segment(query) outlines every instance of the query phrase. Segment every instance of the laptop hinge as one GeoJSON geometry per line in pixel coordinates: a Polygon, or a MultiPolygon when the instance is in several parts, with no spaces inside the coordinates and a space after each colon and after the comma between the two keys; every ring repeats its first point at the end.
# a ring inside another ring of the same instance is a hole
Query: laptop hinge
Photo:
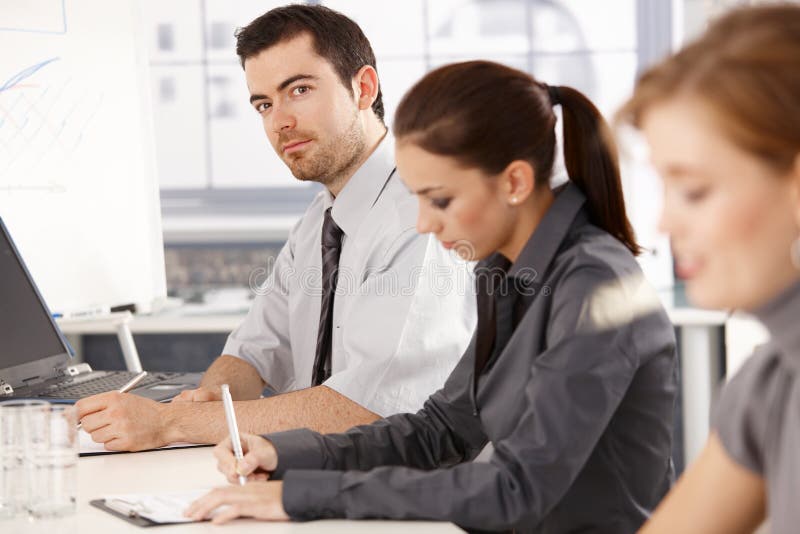
{"type": "Polygon", "coordinates": [[[83,374],[92,372],[91,366],[87,363],[80,363],[75,365],[66,367],[64,371],[65,374],[72,377],[83,374]]]}
{"type": "Polygon", "coordinates": [[[0,379],[0,396],[12,396],[14,391],[12,386],[4,381],[5,380],[0,379]]]}

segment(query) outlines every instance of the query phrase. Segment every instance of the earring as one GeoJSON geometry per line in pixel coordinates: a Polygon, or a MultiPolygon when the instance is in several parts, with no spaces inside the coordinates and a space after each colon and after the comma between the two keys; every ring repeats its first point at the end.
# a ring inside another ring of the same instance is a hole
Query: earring
{"type": "Polygon", "coordinates": [[[517,197],[513,197],[510,200],[510,202],[512,205],[516,205],[518,203],[518,199],[517,197]]]}
{"type": "Polygon", "coordinates": [[[792,244],[790,248],[790,256],[793,264],[796,269],[800,270],[800,237],[798,237],[792,244]]]}

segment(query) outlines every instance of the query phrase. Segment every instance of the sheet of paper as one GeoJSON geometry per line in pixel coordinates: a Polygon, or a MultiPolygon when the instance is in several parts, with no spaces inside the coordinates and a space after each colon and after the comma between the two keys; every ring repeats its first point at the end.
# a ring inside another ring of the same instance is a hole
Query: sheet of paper
{"type": "MultiPolygon", "coordinates": [[[[94,442],[88,433],[81,429],[79,433],[79,455],[110,454],[125,452],[127,451],[110,451],[105,449],[104,444],[94,442]]],[[[178,442],[159,448],[162,449],[208,446],[203,444],[178,442]]]]}
{"type": "MultiPolygon", "coordinates": [[[[192,520],[183,516],[183,511],[194,501],[211,490],[207,488],[196,490],[155,494],[129,494],[111,495],[103,497],[107,506],[124,514],[128,514],[132,511],[138,515],[159,523],[178,523],[191,522],[192,520]]],[[[218,508],[212,514],[217,513],[218,508]]]]}

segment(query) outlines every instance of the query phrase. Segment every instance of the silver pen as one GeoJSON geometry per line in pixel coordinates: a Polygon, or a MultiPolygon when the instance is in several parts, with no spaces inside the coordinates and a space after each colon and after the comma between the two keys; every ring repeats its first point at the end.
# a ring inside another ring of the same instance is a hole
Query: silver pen
{"type": "Polygon", "coordinates": [[[227,421],[234,454],[236,462],[239,485],[246,485],[247,477],[238,473],[238,467],[239,463],[243,458],[243,452],[234,411],[233,403],[228,384],[223,384],[221,387],[223,405],[227,421]]]}
{"type": "Polygon", "coordinates": [[[147,371],[141,371],[138,375],[134,376],[131,380],[122,386],[118,391],[120,393],[126,393],[135,387],[148,373],[147,371]]]}

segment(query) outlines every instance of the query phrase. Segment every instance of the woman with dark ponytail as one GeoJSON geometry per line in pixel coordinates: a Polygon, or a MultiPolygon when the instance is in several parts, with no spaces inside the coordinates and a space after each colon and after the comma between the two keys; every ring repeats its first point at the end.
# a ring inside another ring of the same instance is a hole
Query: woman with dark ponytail
{"type": "Polygon", "coordinates": [[[546,533],[578,532],[631,533],[640,526],[671,485],[672,418],[676,389],[676,365],[673,329],[657,298],[644,281],[634,256],[639,250],[626,215],[616,155],[607,126],[596,109],[579,91],[566,87],[548,87],[522,72],[495,63],[480,61],[445,66],[428,74],[409,91],[398,108],[394,125],[398,171],[409,189],[420,198],[417,231],[434,233],[444,246],[477,263],[478,326],[473,341],[442,389],[432,395],[419,413],[398,415],[336,435],[324,436],[305,430],[245,438],[246,458],[237,465],[226,440],[215,449],[221,470],[234,482],[239,471],[255,480],[247,485],[216,490],[194,504],[188,514],[199,519],[224,502],[240,506],[216,519],[220,521],[239,514],[271,519],[358,518],[434,519],[451,521],[467,529],[546,533]],[[554,190],[550,186],[556,143],[554,105],[560,105],[564,116],[564,152],[570,182],[554,190]],[[488,443],[494,447],[488,462],[471,462],[488,443]]]}

